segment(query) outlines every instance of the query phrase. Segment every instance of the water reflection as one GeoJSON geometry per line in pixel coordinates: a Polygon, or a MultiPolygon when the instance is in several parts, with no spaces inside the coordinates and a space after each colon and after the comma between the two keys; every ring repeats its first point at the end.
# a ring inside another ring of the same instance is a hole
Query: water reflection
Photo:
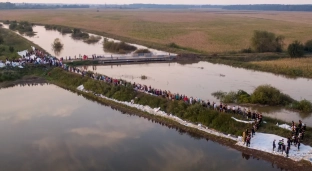
{"type": "Polygon", "coordinates": [[[240,152],[196,136],[191,139],[183,130],[169,129],[159,124],[127,114],[123,115],[119,112],[98,104],[52,85],[44,86],[18,86],[0,91],[0,103],[6,107],[1,111],[0,130],[0,170],[107,170],[230,170],[236,171],[253,170],[278,170],[271,167],[271,163],[251,158],[247,161],[243,159],[240,152]],[[62,114],[57,114],[59,110],[63,110],[62,114]]]}

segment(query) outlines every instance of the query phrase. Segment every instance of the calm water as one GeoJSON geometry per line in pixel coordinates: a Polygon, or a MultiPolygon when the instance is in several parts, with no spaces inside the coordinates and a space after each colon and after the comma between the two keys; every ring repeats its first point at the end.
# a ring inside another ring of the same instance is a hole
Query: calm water
{"type": "MultiPolygon", "coordinates": [[[[237,68],[224,65],[213,64],[206,62],[198,62],[200,63],[182,65],[177,63],[157,63],[143,64],[121,65],[86,67],[83,68],[99,73],[107,75],[115,78],[119,78],[153,87],[170,91],[176,93],[182,93],[186,95],[200,98],[205,100],[218,101],[218,100],[211,96],[211,93],[221,90],[226,92],[244,90],[251,94],[258,85],[269,84],[279,89],[283,92],[298,100],[306,99],[312,101],[312,92],[311,90],[312,80],[303,78],[291,79],[285,77],[263,72],[260,72],[237,68]],[[149,78],[145,80],[141,79],[140,75],[144,75],[149,78]]],[[[268,115],[288,121],[297,121],[301,119],[310,126],[312,126],[312,119],[311,115],[306,115],[284,110],[280,108],[257,108],[266,115],[268,115]]]]}
{"type": "Polygon", "coordinates": [[[71,170],[75,171],[80,170],[204,170],[260,171],[279,170],[269,162],[254,158],[232,149],[207,140],[195,138],[177,131],[139,117],[126,115],[110,108],[85,99],[75,94],[52,85],[32,86],[16,87],[0,90],[0,102],[2,107],[0,117],[0,170],[71,170]]]}
{"type": "MultiPolygon", "coordinates": [[[[67,34],[63,35],[60,32],[52,30],[47,30],[42,26],[34,26],[32,31],[36,32],[36,35],[32,37],[26,36],[22,36],[38,45],[44,49],[49,53],[57,57],[69,57],[74,58],[75,54],[77,58],[81,55],[86,55],[90,57],[93,55],[91,54],[103,55],[107,57],[111,57],[111,55],[115,56],[119,56],[120,55],[110,53],[104,51],[102,43],[104,39],[102,36],[102,38],[98,43],[92,44],[88,44],[84,42],[81,40],[76,40],[72,39],[71,34],[67,34]],[[59,38],[64,45],[64,47],[59,53],[55,53],[52,48],[52,44],[56,38],[59,38]]],[[[133,45],[137,47],[139,49],[149,49],[153,54],[158,55],[168,55],[168,53],[166,52],[148,48],[140,45],[132,44],[133,45]]],[[[3,25],[4,28],[8,28],[8,25],[3,25]]],[[[119,41],[117,40],[113,40],[117,42],[119,41]]],[[[91,34],[89,35],[93,35],[95,34],[91,34]]],[[[112,40],[114,39],[109,39],[112,40]]]]}

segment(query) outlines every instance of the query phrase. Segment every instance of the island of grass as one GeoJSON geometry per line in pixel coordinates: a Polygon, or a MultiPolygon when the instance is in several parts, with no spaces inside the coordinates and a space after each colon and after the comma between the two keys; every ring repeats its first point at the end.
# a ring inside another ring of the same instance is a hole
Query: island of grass
{"type": "Polygon", "coordinates": [[[270,85],[261,85],[256,88],[253,93],[249,94],[246,92],[242,90],[240,90],[236,92],[232,91],[227,93],[227,92],[220,91],[212,93],[212,95],[218,99],[223,103],[227,103],[248,104],[257,104],[262,105],[277,106],[281,106],[285,107],[289,109],[296,110],[307,113],[311,113],[312,111],[312,104],[310,101],[306,100],[302,100],[298,101],[292,98],[288,95],[283,93],[279,90],[277,88],[273,87],[270,85]]]}
{"type": "Polygon", "coordinates": [[[136,50],[137,48],[135,46],[128,44],[124,42],[117,42],[111,41],[106,38],[105,37],[103,44],[104,50],[112,53],[125,54],[130,53],[136,50]]]}
{"type": "Polygon", "coordinates": [[[89,34],[84,32],[83,32],[79,29],[74,28],[72,34],[71,35],[73,39],[82,40],[89,39],[89,34]]]}
{"type": "MultiPolygon", "coordinates": [[[[33,27],[32,29],[33,25],[32,24],[26,21],[22,21],[18,23],[17,21],[9,21],[9,29],[14,30],[12,31],[17,31],[21,34],[26,34],[27,36],[31,36],[35,35],[35,32],[33,32],[33,27]]],[[[7,23],[6,21],[5,23],[7,23]]]]}
{"type": "Polygon", "coordinates": [[[55,30],[61,33],[62,34],[69,34],[73,32],[71,28],[67,27],[52,25],[46,25],[44,26],[46,30],[55,30]]]}

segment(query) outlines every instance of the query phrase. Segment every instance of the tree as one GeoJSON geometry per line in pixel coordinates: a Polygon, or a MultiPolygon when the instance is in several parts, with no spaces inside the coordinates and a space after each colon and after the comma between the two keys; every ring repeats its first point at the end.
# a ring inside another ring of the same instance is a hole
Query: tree
{"type": "Polygon", "coordinates": [[[294,43],[289,44],[288,48],[287,50],[289,55],[293,58],[297,57],[301,57],[304,56],[304,45],[300,42],[296,40],[297,41],[292,42],[294,43]]]}
{"type": "Polygon", "coordinates": [[[308,40],[305,44],[305,51],[312,52],[312,40],[308,40]]]}
{"type": "Polygon", "coordinates": [[[53,43],[52,46],[54,50],[61,50],[63,48],[63,44],[61,42],[59,38],[56,38],[53,43]]]}
{"type": "Polygon", "coordinates": [[[251,41],[252,41],[252,45],[256,52],[281,52],[283,49],[284,42],[284,37],[282,36],[277,36],[273,33],[265,31],[260,31],[256,30],[255,32],[254,30],[254,34],[251,41]]]}

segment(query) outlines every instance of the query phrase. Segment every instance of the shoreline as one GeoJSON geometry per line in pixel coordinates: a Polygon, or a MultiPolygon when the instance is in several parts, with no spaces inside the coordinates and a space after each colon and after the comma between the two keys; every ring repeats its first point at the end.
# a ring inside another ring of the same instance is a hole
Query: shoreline
{"type": "Polygon", "coordinates": [[[119,111],[125,114],[134,115],[145,118],[145,119],[152,120],[159,124],[167,126],[169,128],[174,128],[177,130],[181,130],[191,136],[194,136],[206,139],[207,141],[211,140],[212,141],[228,147],[242,152],[242,155],[248,155],[251,157],[264,160],[273,164],[277,165],[277,167],[289,170],[293,170],[310,171],[312,166],[310,162],[302,160],[298,161],[295,161],[289,158],[284,157],[279,155],[273,155],[273,154],[240,146],[236,144],[237,142],[233,140],[208,133],[194,128],[188,127],[166,118],[155,115],[152,115],[148,113],[135,108],[124,105],[111,100],[101,98],[93,94],[80,91],[76,89],[68,89],[63,85],[56,83],[52,83],[62,88],[66,89],[83,96],[89,100],[95,101],[100,103],[106,106],[110,106],[111,108],[119,111]]]}

